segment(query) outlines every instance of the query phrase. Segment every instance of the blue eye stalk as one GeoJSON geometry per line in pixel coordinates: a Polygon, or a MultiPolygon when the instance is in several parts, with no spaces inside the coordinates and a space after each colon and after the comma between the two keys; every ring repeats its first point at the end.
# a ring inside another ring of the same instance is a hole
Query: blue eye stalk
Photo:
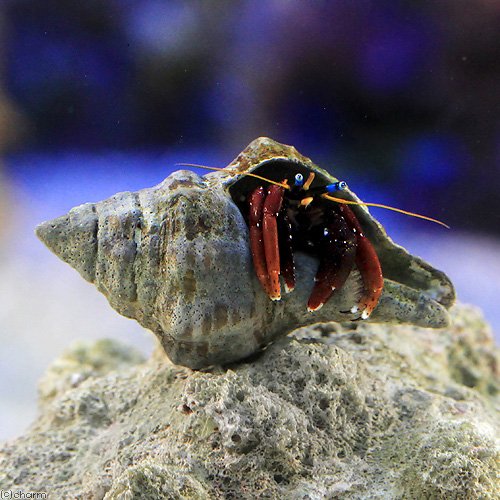
{"type": "Polygon", "coordinates": [[[336,182],[326,186],[326,192],[331,193],[338,191],[342,191],[347,189],[347,183],[344,181],[338,181],[336,182]]]}
{"type": "Polygon", "coordinates": [[[308,194],[312,195],[323,194],[330,194],[334,193],[338,191],[343,191],[347,189],[347,183],[344,181],[337,181],[337,182],[324,186],[320,187],[316,187],[308,190],[308,194]]]}
{"type": "Polygon", "coordinates": [[[302,187],[304,183],[304,178],[302,174],[298,173],[295,176],[295,183],[294,185],[298,187],[302,187]]]}

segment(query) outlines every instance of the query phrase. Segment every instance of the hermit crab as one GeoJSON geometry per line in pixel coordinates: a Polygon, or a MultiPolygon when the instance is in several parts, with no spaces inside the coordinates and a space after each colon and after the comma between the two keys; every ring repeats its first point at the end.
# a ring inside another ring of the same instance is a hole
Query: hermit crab
{"type": "Polygon", "coordinates": [[[292,148],[265,137],[254,140],[227,168],[215,168],[203,177],[185,169],[175,172],[154,188],[117,194],[105,201],[84,204],[73,209],[66,215],[39,225],[35,233],[48,248],[101,291],[115,310],[154,332],[172,362],[196,369],[213,364],[224,364],[243,359],[279,337],[299,327],[315,323],[360,321],[402,323],[433,328],[446,327],[449,322],[448,311],[455,299],[454,287],[446,275],[394,243],[364,205],[347,186],[292,148]]]}

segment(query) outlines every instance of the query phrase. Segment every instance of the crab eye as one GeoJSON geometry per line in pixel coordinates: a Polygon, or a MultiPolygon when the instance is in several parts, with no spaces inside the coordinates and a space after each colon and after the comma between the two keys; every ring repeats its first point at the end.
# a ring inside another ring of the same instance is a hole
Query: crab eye
{"type": "Polygon", "coordinates": [[[304,182],[304,178],[302,174],[298,173],[297,173],[295,177],[295,186],[299,187],[303,187],[302,186],[304,182]]]}
{"type": "Polygon", "coordinates": [[[341,190],[343,190],[347,189],[347,183],[344,181],[339,181],[326,186],[326,189],[329,194],[330,193],[341,190]]]}

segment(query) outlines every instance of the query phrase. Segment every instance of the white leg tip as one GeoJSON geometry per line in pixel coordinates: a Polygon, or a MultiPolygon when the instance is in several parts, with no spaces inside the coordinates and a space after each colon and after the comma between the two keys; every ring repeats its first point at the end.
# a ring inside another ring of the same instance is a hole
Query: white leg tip
{"type": "Polygon", "coordinates": [[[313,309],[308,306],[308,312],[313,312],[319,310],[322,306],[323,308],[323,304],[320,304],[320,305],[313,309]]]}

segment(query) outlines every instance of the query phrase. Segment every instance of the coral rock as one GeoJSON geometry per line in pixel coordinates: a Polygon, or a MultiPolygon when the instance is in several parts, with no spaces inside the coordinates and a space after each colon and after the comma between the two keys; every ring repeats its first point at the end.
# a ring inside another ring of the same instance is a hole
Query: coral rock
{"type": "Polygon", "coordinates": [[[197,371],[172,365],[160,349],[144,364],[125,348],[105,343],[85,349],[80,346],[55,363],[41,382],[40,416],[24,436],[0,446],[0,488],[27,491],[47,491],[50,498],[122,500],[169,499],[398,499],[491,500],[500,498],[499,381],[500,352],[478,311],[460,304],[451,310],[453,326],[438,332],[416,327],[366,324],[343,326],[331,323],[300,329],[243,363],[197,371]]]}

